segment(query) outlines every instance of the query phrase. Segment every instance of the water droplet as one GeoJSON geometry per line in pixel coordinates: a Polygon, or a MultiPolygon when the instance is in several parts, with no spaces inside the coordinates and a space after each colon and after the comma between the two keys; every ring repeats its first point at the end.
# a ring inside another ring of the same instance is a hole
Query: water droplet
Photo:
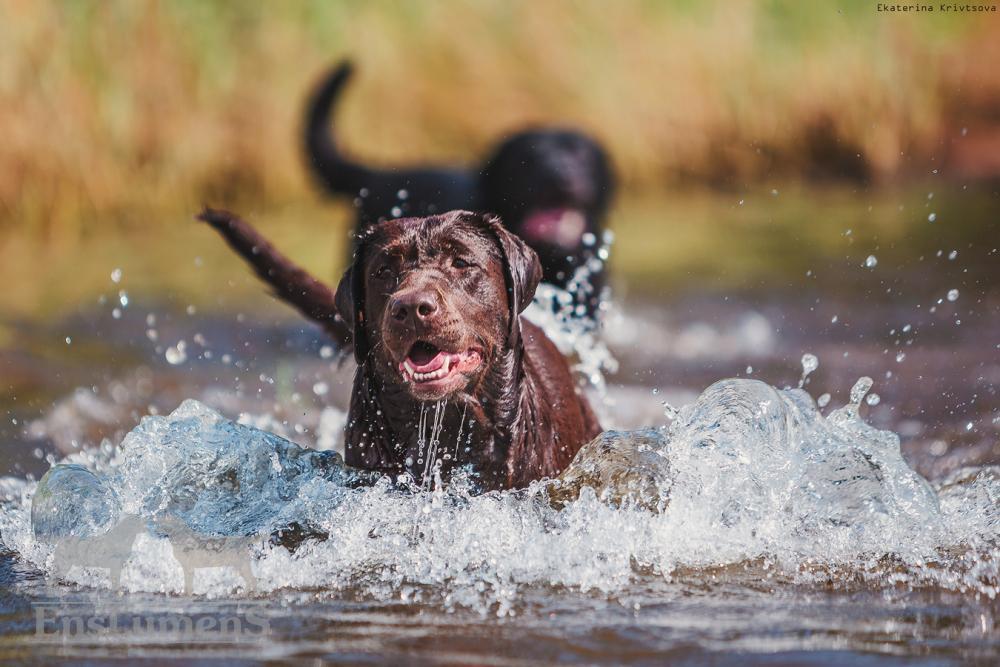
{"type": "Polygon", "coordinates": [[[73,342],[72,341],[71,337],[67,336],[66,338],[65,336],[65,342],[68,346],[69,345],[73,342]]]}
{"type": "Polygon", "coordinates": [[[186,349],[186,345],[185,341],[181,340],[174,346],[169,347],[165,352],[165,358],[168,363],[172,365],[178,365],[182,364],[187,360],[186,349]]]}
{"type": "Polygon", "coordinates": [[[872,377],[864,376],[857,380],[857,381],[850,391],[850,401],[852,404],[859,405],[862,400],[872,387],[873,383],[872,377]]]}
{"type": "Polygon", "coordinates": [[[950,260],[954,260],[957,258],[958,252],[957,250],[953,250],[949,253],[948,258],[950,260]]]}
{"type": "Polygon", "coordinates": [[[817,405],[822,408],[822,407],[826,407],[829,403],[831,399],[830,393],[823,393],[817,400],[817,405]]]}
{"type": "Polygon", "coordinates": [[[936,221],[936,213],[931,212],[928,216],[928,221],[932,223],[936,221]]]}
{"type": "Polygon", "coordinates": [[[325,345],[320,348],[320,357],[324,359],[328,359],[332,357],[334,352],[333,347],[329,345],[325,345]]]}
{"type": "Polygon", "coordinates": [[[329,390],[329,385],[325,382],[320,381],[315,383],[312,388],[314,393],[318,396],[323,396],[327,394],[329,390]]]}
{"type": "Polygon", "coordinates": [[[398,207],[393,207],[391,210],[391,214],[394,218],[398,218],[401,217],[402,213],[402,209],[401,208],[397,206],[398,207]]]}
{"type": "Polygon", "coordinates": [[[901,363],[906,357],[906,356],[905,352],[898,352],[895,358],[897,363],[901,363]]]}
{"type": "Polygon", "coordinates": [[[123,275],[122,269],[116,268],[112,270],[110,275],[112,282],[116,283],[120,283],[123,275]]]}
{"type": "Polygon", "coordinates": [[[753,368],[752,366],[748,365],[746,368],[746,374],[752,374],[754,369],[753,368]]]}
{"type": "Polygon", "coordinates": [[[957,300],[959,296],[959,290],[955,289],[948,290],[947,297],[948,301],[953,302],[957,300]]]}
{"type": "Polygon", "coordinates": [[[870,406],[874,406],[879,404],[880,400],[880,396],[876,393],[870,393],[866,398],[866,403],[870,406]]]}
{"type": "Polygon", "coordinates": [[[814,355],[810,353],[806,353],[801,357],[801,362],[803,369],[803,373],[807,375],[811,373],[817,369],[819,364],[818,358],[814,355]]]}
{"type": "Polygon", "coordinates": [[[805,353],[801,358],[801,364],[803,369],[799,384],[799,388],[803,387],[806,380],[809,375],[818,368],[819,362],[817,357],[813,354],[809,353],[805,353]]]}
{"type": "Polygon", "coordinates": [[[870,269],[876,267],[878,262],[877,257],[873,255],[869,255],[865,261],[865,267],[870,269]]]}
{"type": "Polygon", "coordinates": [[[400,189],[397,193],[397,198],[400,200],[406,200],[408,197],[408,191],[405,189],[400,189]]]}

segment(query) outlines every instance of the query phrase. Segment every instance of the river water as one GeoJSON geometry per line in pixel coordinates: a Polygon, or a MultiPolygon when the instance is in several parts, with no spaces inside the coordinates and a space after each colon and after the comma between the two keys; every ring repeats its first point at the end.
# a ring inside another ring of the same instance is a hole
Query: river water
{"type": "MultiPolygon", "coordinates": [[[[944,207],[912,233],[800,266],[773,248],[719,246],[718,267],[749,252],[774,252],[775,276],[731,286],[695,279],[663,286],[644,275],[620,281],[600,340],[583,340],[552,331],[570,351],[606,428],[615,429],[576,463],[561,486],[475,497],[461,481],[446,489],[418,493],[386,483],[357,487],[335,461],[352,372],[313,328],[284,313],[188,307],[168,294],[128,292],[128,272],[107,286],[105,295],[54,321],[21,321],[2,359],[11,390],[0,435],[4,449],[0,533],[0,654],[6,659],[68,660],[131,657],[226,658],[234,662],[302,658],[505,664],[548,662],[782,664],[994,662],[1000,653],[998,547],[1000,508],[1000,310],[999,206],[936,233],[932,226],[959,214],[944,207]],[[199,570],[185,595],[183,571],[155,517],[167,509],[207,535],[257,535],[250,551],[254,590],[230,567],[199,570]],[[77,567],[57,576],[53,543],[65,529],[97,533],[130,513],[147,520],[123,564],[120,589],[112,590],[107,570],[77,567]],[[306,538],[276,545],[273,531],[295,525],[306,538]],[[178,630],[202,620],[206,631],[196,637],[178,630]],[[39,341],[61,353],[38,354],[39,341]]],[[[843,237],[864,232],[848,221],[838,228],[843,237]]]]}

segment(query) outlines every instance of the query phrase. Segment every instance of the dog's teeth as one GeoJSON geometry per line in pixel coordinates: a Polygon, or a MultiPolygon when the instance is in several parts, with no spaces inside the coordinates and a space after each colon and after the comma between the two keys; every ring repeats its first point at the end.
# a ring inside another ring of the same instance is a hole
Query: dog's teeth
{"type": "Polygon", "coordinates": [[[436,370],[424,373],[416,372],[415,371],[411,372],[412,379],[418,381],[422,381],[439,379],[445,377],[448,373],[448,363],[436,370]]]}
{"type": "Polygon", "coordinates": [[[415,374],[413,367],[412,367],[408,361],[404,361],[404,367],[406,371],[409,375],[414,376],[415,374]]]}
{"type": "Polygon", "coordinates": [[[441,371],[442,375],[447,374],[449,370],[451,357],[446,355],[441,371]]]}

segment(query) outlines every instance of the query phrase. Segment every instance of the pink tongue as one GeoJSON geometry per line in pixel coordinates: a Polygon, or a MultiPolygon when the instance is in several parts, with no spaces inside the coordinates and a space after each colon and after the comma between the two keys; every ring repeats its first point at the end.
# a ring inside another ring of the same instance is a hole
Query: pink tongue
{"type": "Polygon", "coordinates": [[[427,353],[415,352],[411,353],[409,359],[412,365],[417,372],[427,372],[436,370],[442,366],[446,357],[446,353],[440,351],[433,355],[427,353]]]}
{"type": "Polygon", "coordinates": [[[570,209],[557,208],[536,211],[527,216],[522,225],[521,234],[525,239],[571,248],[578,244],[585,229],[585,220],[580,212],[570,209]]]}

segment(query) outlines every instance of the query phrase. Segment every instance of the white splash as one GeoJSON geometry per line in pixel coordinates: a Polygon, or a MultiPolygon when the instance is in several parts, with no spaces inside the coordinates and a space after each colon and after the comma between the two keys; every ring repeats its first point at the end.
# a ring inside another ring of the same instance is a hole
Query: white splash
{"type": "MultiPolygon", "coordinates": [[[[226,419],[195,401],[187,401],[167,417],[149,416],[118,446],[69,458],[87,468],[57,467],[41,482],[2,480],[1,542],[25,563],[51,576],[51,539],[67,530],[95,534],[126,513],[153,522],[166,515],[180,516],[192,529],[213,535],[258,536],[251,567],[262,592],[285,588],[362,590],[380,598],[416,585],[439,591],[447,602],[504,615],[523,586],[542,584],[615,593],[644,571],[674,578],[704,568],[762,560],[791,580],[822,581],[833,571],[847,570],[885,587],[923,583],[995,597],[1000,580],[993,554],[1000,525],[1000,474],[989,467],[966,472],[934,489],[901,459],[898,436],[872,428],[860,419],[857,410],[872,386],[864,377],[851,392],[851,403],[824,418],[801,388],[782,391],[756,380],[732,379],[715,383],[659,430],[605,433],[564,475],[576,496],[568,502],[552,503],[556,487],[540,482],[527,491],[471,495],[468,479],[460,475],[446,488],[399,488],[388,479],[356,488],[335,452],[306,450],[274,435],[226,419]],[[271,532],[294,523],[328,535],[307,541],[295,552],[265,542],[271,532]],[[656,512],[631,497],[632,489],[660,489],[656,512]],[[605,481],[594,482],[586,472],[600,469],[605,481]]],[[[184,578],[164,536],[153,527],[136,541],[122,574],[122,586],[129,591],[178,591],[184,578]]],[[[195,577],[195,593],[230,595],[242,585],[239,577],[223,569],[195,577]]],[[[107,571],[74,568],[64,578],[85,586],[108,587],[107,571]]],[[[446,446],[429,409],[425,446],[446,446]]],[[[424,464],[437,457],[427,450],[424,464]]]]}

